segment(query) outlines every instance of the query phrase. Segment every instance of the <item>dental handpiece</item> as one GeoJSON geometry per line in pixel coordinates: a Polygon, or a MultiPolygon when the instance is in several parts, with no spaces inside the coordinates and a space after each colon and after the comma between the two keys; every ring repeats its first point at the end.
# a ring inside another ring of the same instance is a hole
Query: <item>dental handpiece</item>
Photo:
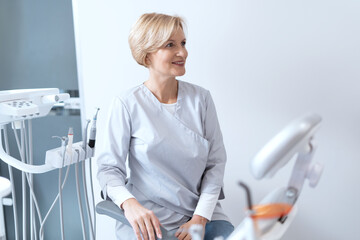
{"type": "Polygon", "coordinates": [[[62,159],[63,157],[62,162],[64,162],[66,149],[66,143],[68,140],[68,138],[66,137],[52,136],[52,138],[59,138],[61,141],[61,149],[62,159]]]}
{"type": "Polygon", "coordinates": [[[73,136],[73,129],[74,128],[70,127],[68,133],[68,140],[67,151],[69,155],[72,153],[73,136]]]}
{"type": "Polygon", "coordinates": [[[93,118],[92,125],[90,131],[89,142],[88,144],[90,148],[94,148],[95,147],[96,131],[96,123],[98,111],[101,109],[97,108],[97,110],[93,118]]]}
{"type": "Polygon", "coordinates": [[[90,121],[89,118],[86,123],[86,125],[83,131],[83,136],[82,147],[85,153],[85,158],[86,160],[88,155],[87,148],[87,134],[90,121]]]}

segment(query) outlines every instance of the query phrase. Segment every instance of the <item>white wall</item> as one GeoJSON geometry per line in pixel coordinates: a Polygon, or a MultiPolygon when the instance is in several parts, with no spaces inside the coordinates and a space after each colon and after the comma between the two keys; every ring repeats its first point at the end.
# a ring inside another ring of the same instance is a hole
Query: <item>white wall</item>
{"type": "MultiPolygon", "coordinates": [[[[251,186],[256,202],[277,186],[283,186],[287,184],[291,166],[286,167],[270,180],[255,181],[249,172],[249,162],[256,152],[285,125],[294,118],[307,112],[316,112],[324,118],[323,125],[317,135],[318,150],[314,159],[327,165],[319,185],[315,190],[305,186],[300,199],[299,214],[283,239],[325,239],[329,240],[352,239],[359,235],[360,191],[358,186],[360,163],[360,93],[360,44],[360,2],[348,0],[312,0],[290,1],[285,0],[261,1],[248,0],[216,1],[207,0],[195,1],[148,1],[144,0],[122,1],[72,0],[78,8],[74,10],[75,17],[80,83],[85,104],[86,115],[89,119],[95,106],[101,107],[98,125],[98,138],[101,139],[109,104],[114,96],[131,87],[139,84],[147,79],[147,70],[137,65],[131,56],[127,41],[127,37],[131,26],[143,12],[160,12],[180,15],[186,19],[188,27],[187,45],[189,53],[187,72],[181,79],[203,86],[211,91],[216,104],[228,154],[228,161],[225,179],[227,197],[222,204],[235,225],[243,218],[244,193],[235,183],[242,178],[251,186]]],[[[113,239],[113,225],[108,218],[98,217],[98,239],[113,239]]],[[[96,192],[100,191],[97,184],[96,192]]]]}

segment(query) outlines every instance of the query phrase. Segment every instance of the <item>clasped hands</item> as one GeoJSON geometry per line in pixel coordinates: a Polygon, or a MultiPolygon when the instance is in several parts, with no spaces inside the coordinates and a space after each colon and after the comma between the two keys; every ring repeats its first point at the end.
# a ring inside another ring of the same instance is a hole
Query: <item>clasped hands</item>
{"type": "MultiPolygon", "coordinates": [[[[123,203],[121,207],[124,209],[125,216],[131,225],[133,229],[136,236],[137,240],[142,240],[141,236],[143,236],[144,240],[156,240],[156,237],[160,239],[162,238],[162,234],[160,228],[161,223],[152,211],[145,208],[134,198],[130,198],[123,203]]],[[[181,226],[175,234],[175,237],[181,240],[190,240],[191,236],[188,230],[192,225],[197,224],[202,225],[204,229],[207,222],[207,219],[198,215],[194,215],[191,220],[181,226]]]]}

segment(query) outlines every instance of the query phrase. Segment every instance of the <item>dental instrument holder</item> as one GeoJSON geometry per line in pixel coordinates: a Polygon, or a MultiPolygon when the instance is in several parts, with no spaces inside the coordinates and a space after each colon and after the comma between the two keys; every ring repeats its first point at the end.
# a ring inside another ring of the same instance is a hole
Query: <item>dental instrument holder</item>
{"type": "Polygon", "coordinates": [[[323,170],[323,165],[318,163],[311,165],[312,159],[316,150],[316,146],[313,142],[313,137],[320,125],[321,117],[315,114],[309,113],[295,120],[288,125],[262,148],[251,162],[251,169],[252,173],[256,179],[261,179],[266,177],[271,178],[281,168],[292,159],[296,159],[287,187],[283,188],[278,188],[268,194],[259,204],[284,203],[293,206],[290,212],[285,216],[279,218],[267,219],[257,219],[253,218],[253,211],[249,210],[247,216],[243,221],[234,231],[227,240],[237,240],[241,239],[252,240],[273,240],[281,238],[292,221],[297,211],[296,203],[298,199],[305,181],[307,178],[309,181],[309,185],[314,188],[318,183],[323,170]]]}
{"type": "Polygon", "coordinates": [[[50,150],[46,151],[45,164],[53,167],[54,168],[60,168],[76,163],[79,159],[79,163],[94,156],[94,149],[89,147],[88,145],[85,145],[86,149],[83,148],[83,142],[81,141],[82,142],[73,143],[72,146],[71,150],[67,149],[66,151],[63,151],[62,147],[57,148],[50,150]],[[65,153],[65,157],[63,159],[63,157],[64,152],[65,153]],[[64,159],[64,164],[63,162],[64,159]]]}

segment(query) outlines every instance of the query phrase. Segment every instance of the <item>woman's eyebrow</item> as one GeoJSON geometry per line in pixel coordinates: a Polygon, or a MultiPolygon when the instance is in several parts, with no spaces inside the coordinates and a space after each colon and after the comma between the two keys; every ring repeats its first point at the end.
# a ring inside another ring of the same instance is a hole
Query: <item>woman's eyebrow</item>
{"type": "MultiPolygon", "coordinates": [[[[170,40],[167,40],[167,42],[174,42],[176,41],[172,39],[168,39],[170,40]]],[[[186,41],[186,38],[185,38],[181,41],[186,41]]]]}

